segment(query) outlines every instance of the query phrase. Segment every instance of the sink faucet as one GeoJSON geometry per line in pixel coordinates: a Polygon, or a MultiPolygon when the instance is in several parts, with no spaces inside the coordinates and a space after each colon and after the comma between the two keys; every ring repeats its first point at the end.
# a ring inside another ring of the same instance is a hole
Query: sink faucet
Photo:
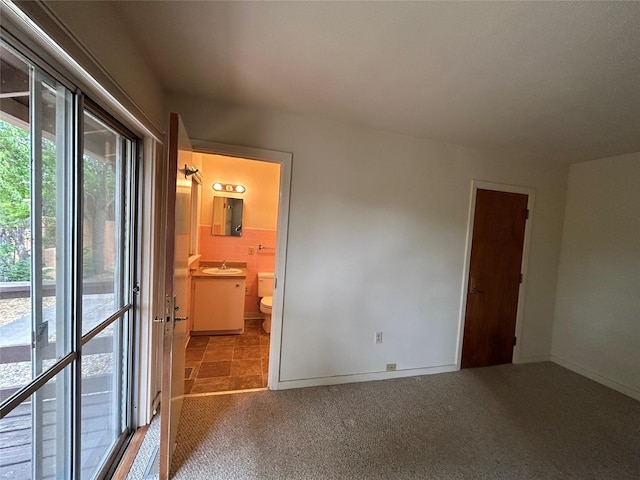
{"type": "Polygon", "coordinates": [[[223,259],[222,264],[219,268],[222,270],[225,270],[230,268],[226,265],[226,260],[224,260],[223,259]]]}

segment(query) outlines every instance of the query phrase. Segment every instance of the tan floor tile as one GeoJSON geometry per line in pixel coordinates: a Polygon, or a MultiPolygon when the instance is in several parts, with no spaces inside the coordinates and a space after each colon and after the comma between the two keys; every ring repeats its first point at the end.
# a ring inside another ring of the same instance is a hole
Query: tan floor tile
{"type": "Polygon", "coordinates": [[[245,322],[245,328],[252,327],[259,327],[261,324],[263,320],[264,319],[257,318],[253,318],[255,319],[246,319],[245,322]]]}
{"type": "Polygon", "coordinates": [[[187,348],[190,349],[201,349],[206,348],[209,341],[209,337],[207,336],[192,336],[189,341],[187,348]]]}
{"type": "Polygon", "coordinates": [[[188,363],[199,362],[202,360],[205,350],[204,348],[194,349],[190,349],[188,348],[185,352],[185,362],[188,363]]]}
{"type": "Polygon", "coordinates": [[[236,337],[235,345],[238,346],[256,346],[260,345],[260,337],[256,335],[257,336],[248,336],[240,335],[236,337]]]}
{"type": "Polygon", "coordinates": [[[189,394],[194,383],[194,380],[185,380],[184,385],[184,394],[189,394]]]}
{"type": "Polygon", "coordinates": [[[218,361],[216,362],[204,362],[202,363],[198,372],[197,380],[205,378],[230,376],[231,367],[232,361],[218,361]]]}
{"type": "Polygon", "coordinates": [[[231,377],[229,387],[230,390],[240,390],[254,388],[259,388],[263,386],[263,382],[262,375],[247,375],[249,376],[235,377],[231,377]]]}
{"type": "Polygon", "coordinates": [[[201,379],[196,380],[196,381],[191,389],[191,394],[202,393],[207,393],[231,390],[230,385],[230,377],[221,377],[217,378],[213,378],[201,379]]]}
{"type": "Polygon", "coordinates": [[[203,358],[203,362],[210,362],[217,361],[232,360],[235,346],[212,346],[205,351],[203,358]]]}
{"type": "Polygon", "coordinates": [[[270,348],[270,335],[265,333],[262,328],[262,319],[247,319],[245,323],[245,330],[243,334],[237,335],[211,336],[195,336],[191,338],[185,354],[185,366],[193,368],[190,380],[185,380],[185,394],[193,394],[266,387],[268,382],[268,368],[270,348]]]}
{"type": "Polygon", "coordinates": [[[225,335],[221,336],[210,336],[209,339],[208,347],[215,346],[231,346],[235,345],[237,335],[225,335]]]}
{"type": "Polygon", "coordinates": [[[231,362],[230,373],[230,377],[235,377],[253,375],[259,375],[262,373],[261,360],[258,359],[254,360],[235,360],[231,362]]]}
{"type": "Polygon", "coordinates": [[[250,336],[256,336],[260,335],[260,327],[245,327],[243,334],[243,335],[250,336]]]}
{"type": "Polygon", "coordinates": [[[261,347],[257,346],[248,347],[236,346],[233,352],[233,360],[252,359],[261,359],[261,347]]]}
{"type": "Polygon", "coordinates": [[[197,375],[197,373],[201,363],[201,361],[192,361],[188,362],[185,362],[185,368],[190,368],[194,369],[192,370],[190,378],[195,378],[197,375]]]}

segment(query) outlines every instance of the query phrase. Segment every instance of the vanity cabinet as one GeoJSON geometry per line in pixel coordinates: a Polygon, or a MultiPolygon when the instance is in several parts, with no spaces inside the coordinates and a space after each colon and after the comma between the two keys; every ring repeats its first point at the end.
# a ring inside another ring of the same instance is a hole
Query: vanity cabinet
{"type": "Polygon", "coordinates": [[[192,295],[193,303],[193,334],[223,334],[242,333],[244,329],[244,302],[246,279],[232,278],[209,277],[207,278],[194,278],[192,295]]]}

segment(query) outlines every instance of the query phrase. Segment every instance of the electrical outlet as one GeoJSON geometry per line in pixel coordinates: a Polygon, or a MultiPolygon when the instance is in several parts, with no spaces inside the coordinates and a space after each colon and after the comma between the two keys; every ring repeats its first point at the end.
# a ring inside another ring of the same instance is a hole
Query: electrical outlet
{"type": "Polygon", "coordinates": [[[255,248],[253,247],[248,247],[248,254],[250,255],[254,255],[255,251],[255,248]]]}
{"type": "Polygon", "coordinates": [[[378,344],[382,343],[382,332],[376,332],[375,335],[375,343],[378,344]]]}
{"type": "Polygon", "coordinates": [[[386,371],[395,371],[396,369],[396,363],[388,363],[386,366],[386,371]]]}

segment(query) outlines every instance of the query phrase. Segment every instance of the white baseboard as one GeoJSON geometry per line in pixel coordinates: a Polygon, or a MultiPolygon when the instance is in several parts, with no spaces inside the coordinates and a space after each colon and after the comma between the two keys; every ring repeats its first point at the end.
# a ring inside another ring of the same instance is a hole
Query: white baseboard
{"type": "Polygon", "coordinates": [[[324,386],[380,380],[409,377],[423,375],[451,372],[459,370],[455,364],[440,366],[392,371],[388,371],[336,376],[320,377],[305,379],[282,381],[269,387],[273,390],[278,390],[310,387],[319,386],[324,386]]]}
{"type": "Polygon", "coordinates": [[[523,356],[519,358],[515,361],[513,363],[515,364],[534,363],[550,361],[552,356],[548,355],[538,355],[536,356],[523,356]]]}
{"type": "Polygon", "coordinates": [[[574,364],[558,357],[551,355],[549,360],[561,366],[610,388],[635,399],[640,401],[640,392],[626,386],[583,367],[574,364]]]}

